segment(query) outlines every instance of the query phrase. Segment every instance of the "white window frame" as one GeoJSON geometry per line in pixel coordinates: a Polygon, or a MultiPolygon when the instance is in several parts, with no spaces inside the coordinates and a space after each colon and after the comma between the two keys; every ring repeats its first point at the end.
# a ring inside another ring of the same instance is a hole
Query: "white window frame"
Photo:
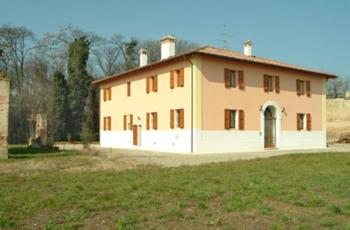
{"type": "Polygon", "coordinates": [[[274,86],[273,88],[274,84],[273,76],[269,76],[267,77],[268,81],[267,84],[268,82],[268,90],[269,92],[273,92],[274,86]]]}
{"type": "Polygon", "coordinates": [[[300,113],[300,115],[302,119],[300,119],[302,123],[301,126],[301,130],[307,130],[307,126],[306,128],[307,124],[306,125],[307,121],[307,117],[306,113],[300,113]]]}
{"type": "Polygon", "coordinates": [[[238,128],[239,117],[239,113],[238,110],[234,109],[229,109],[230,116],[229,119],[230,120],[229,129],[232,129],[237,130],[238,128]],[[231,127],[231,113],[234,112],[234,127],[231,127]]]}
{"type": "Polygon", "coordinates": [[[180,122],[181,124],[180,119],[180,115],[181,111],[180,113],[181,110],[179,109],[175,109],[174,112],[174,128],[180,128],[180,122]]]}
{"type": "Polygon", "coordinates": [[[305,95],[305,81],[303,80],[298,81],[301,83],[299,83],[300,87],[300,95],[305,95]]]}

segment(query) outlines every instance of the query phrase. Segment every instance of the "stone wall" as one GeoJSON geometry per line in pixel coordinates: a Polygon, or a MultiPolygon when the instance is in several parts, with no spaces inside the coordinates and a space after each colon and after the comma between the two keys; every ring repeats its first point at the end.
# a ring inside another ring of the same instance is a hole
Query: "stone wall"
{"type": "Polygon", "coordinates": [[[8,143],[7,139],[8,135],[8,128],[9,106],[9,98],[10,82],[8,77],[5,73],[0,71],[0,159],[7,159],[8,157],[8,143]]]}

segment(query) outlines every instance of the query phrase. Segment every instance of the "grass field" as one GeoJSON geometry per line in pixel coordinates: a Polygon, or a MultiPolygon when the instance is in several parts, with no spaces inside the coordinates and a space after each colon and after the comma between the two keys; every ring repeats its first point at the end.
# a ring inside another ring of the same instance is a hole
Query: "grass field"
{"type": "Polygon", "coordinates": [[[186,229],[332,229],[350,229],[350,154],[342,153],[303,154],[282,156],[259,160],[242,161],[172,168],[162,168],[155,166],[137,166],[115,160],[108,164],[109,159],[66,152],[67,153],[33,154],[15,154],[7,161],[0,161],[0,228],[17,229],[186,229]]]}

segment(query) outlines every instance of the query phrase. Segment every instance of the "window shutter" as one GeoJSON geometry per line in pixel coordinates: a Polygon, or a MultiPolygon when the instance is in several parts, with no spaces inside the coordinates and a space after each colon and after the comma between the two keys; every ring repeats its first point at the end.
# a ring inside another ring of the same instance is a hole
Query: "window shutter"
{"type": "Polygon", "coordinates": [[[174,129],[174,110],[170,110],[170,128],[173,129],[174,129]]]}
{"type": "Polygon", "coordinates": [[[184,128],[184,109],[180,109],[180,128],[184,128]]]}
{"type": "Polygon", "coordinates": [[[244,111],[243,110],[239,110],[239,129],[242,130],[244,129],[244,111]]]}
{"type": "Polygon", "coordinates": [[[127,84],[127,96],[130,96],[131,91],[130,93],[131,90],[130,87],[131,87],[131,83],[129,81],[127,84]]]}
{"type": "Polygon", "coordinates": [[[127,115],[124,115],[124,130],[128,129],[127,128],[127,115]]]}
{"type": "Polygon", "coordinates": [[[244,72],[240,70],[239,72],[238,70],[238,85],[239,89],[243,90],[244,88],[244,72]]]}
{"type": "Polygon", "coordinates": [[[130,115],[130,129],[132,129],[133,125],[133,115],[130,115]]]}
{"type": "Polygon", "coordinates": [[[155,111],[153,114],[153,127],[156,131],[158,127],[157,124],[158,124],[157,120],[158,116],[157,118],[157,114],[155,111]]]}
{"type": "Polygon", "coordinates": [[[225,109],[224,114],[225,112],[224,117],[224,121],[225,129],[230,129],[230,111],[227,109],[225,109]]]}
{"type": "Polygon", "coordinates": [[[105,132],[106,128],[106,117],[103,117],[103,129],[105,132]]]}
{"type": "Polygon", "coordinates": [[[158,88],[158,83],[157,79],[158,81],[158,76],[156,75],[154,76],[153,77],[154,81],[153,82],[153,91],[156,92],[157,92],[158,88]]]}
{"type": "Polygon", "coordinates": [[[149,130],[150,128],[150,123],[149,125],[150,118],[150,114],[148,113],[146,113],[146,129],[149,130]]]}
{"type": "Polygon", "coordinates": [[[150,91],[150,79],[148,76],[146,79],[146,93],[148,94],[150,91]]]}
{"type": "Polygon", "coordinates": [[[300,96],[301,94],[300,84],[300,80],[296,80],[296,87],[297,95],[300,96]]]}
{"type": "Polygon", "coordinates": [[[306,93],[309,98],[311,95],[311,85],[310,81],[306,81],[306,93]]]}
{"type": "Polygon", "coordinates": [[[170,73],[170,88],[173,89],[174,89],[174,70],[171,70],[170,73]]]}
{"type": "Polygon", "coordinates": [[[112,98],[112,93],[111,88],[108,88],[108,100],[111,100],[112,98]]]}
{"type": "Polygon", "coordinates": [[[184,68],[181,68],[179,72],[179,87],[184,87],[184,68]]]}
{"type": "Polygon", "coordinates": [[[106,89],[104,87],[103,92],[103,101],[106,101],[107,98],[106,93],[106,89]]]}
{"type": "Polygon", "coordinates": [[[310,131],[311,129],[311,114],[309,113],[307,113],[307,130],[310,131]]]}
{"type": "Polygon", "coordinates": [[[296,115],[297,121],[297,130],[301,130],[301,126],[300,128],[301,124],[300,119],[300,113],[297,113],[297,117],[296,115]]]}
{"type": "Polygon", "coordinates": [[[266,75],[264,75],[263,78],[264,91],[267,92],[268,92],[269,88],[268,90],[268,76],[266,75]]]}
{"type": "Polygon", "coordinates": [[[111,117],[109,117],[111,116],[107,117],[107,128],[110,132],[111,128],[111,117]]]}
{"type": "Polygon", "coordinates": [[[224,79],[225,87],[228,87],[226,88],[230,87],[229,77],[230,73],[229,69],[224,69],[224,79]]]}
{"type": "Polygon", "coordinates": [[[275,87],[276,93],[280,93],[280,80],[279,76],[275,76],[275,87]]]}

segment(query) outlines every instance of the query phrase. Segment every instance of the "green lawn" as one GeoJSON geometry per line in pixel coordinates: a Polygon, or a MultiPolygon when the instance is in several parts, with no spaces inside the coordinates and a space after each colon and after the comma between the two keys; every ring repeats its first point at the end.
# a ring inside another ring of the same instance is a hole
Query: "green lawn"
{"type": "Polygon", "coordinates": [[[51,229],[220,229],[244,228],[253,229],[350,229],[350,153],[332,153],[291,155],[259,160],[242,161],[173,168],[162,168],[154,166],[137,167],[130,170],[70,170],[66,170],[79,164],[88,165],[100,158],[95,156],[84,156],[74,153],[41,154],[26,158],[11,158],[7,161],[0,161],[0,228],[51,229]],[[55,166],[31,170],[30,165],[40,166],[51,163],[55,166]]]}

